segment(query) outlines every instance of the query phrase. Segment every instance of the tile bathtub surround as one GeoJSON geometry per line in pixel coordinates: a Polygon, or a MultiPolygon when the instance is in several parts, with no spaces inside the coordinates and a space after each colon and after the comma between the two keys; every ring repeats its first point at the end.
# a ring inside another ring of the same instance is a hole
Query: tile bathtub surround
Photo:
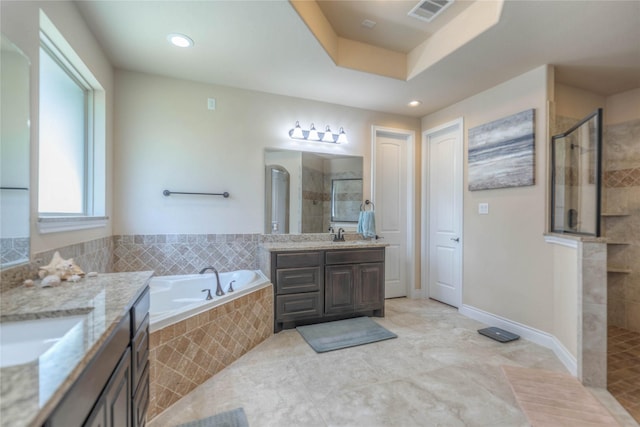
{"type": "Polygon", "coordinates": [[[59,251],[62,258],[66,259],[73,258],[76,264],[86,273],[93,271],[103,273],[112,272],[112,264],[113,240],[110,236],[89,241],[34,254],[31,262],[25,264],[0,271],[0,293],[16,287],[21,286],[26,279],[34,279],[38,278],[38,268],[49,263],[55,251],[59,251]]]}
{"type": "Polygon", "coordinates": [[[136,271],[148,269],[154,270],[157,276],[169,275],[190,274],[198,273],[205,266],[213,266],[220,271],[232,271],[244,269],[257,270],[256,251],[261,234],[162,234],[160,235],[119,235],[113,236],[114,244],[114,271],[136,271]]]}
{"type": "MultiPolygon", "coordinates": [[[[566,373],[566,369],[550,350],[522,339],[504,345],[478,334],[477,329],[487,326],[461,315],[454,308],[429,300],[399,299],[386,300],[385,317],[375,321],[399,335],[396,339],[320,354],[315,353],[295,330],[287,330],[274,335],[187,395],[150,423],[149,427],[169,427],[243,406],[251,427],[284,426],[324,427],[329,426],[495,426],[524,427],[530,425],[518,405],[501,368],[507,366],[534,368],[566,373]]],[[[590,389],[607,407],[625,427],[634,425],[629,416],[606,391],[590,389]]]]}
{"type": "Polygon", "coordinates": [[[147,419],[152,419],[212,376],[226,367],[273,334],[273,290],[271,285],[263,288],[205,312],[151,333],[150,338],[150,400],[147,419]]]}

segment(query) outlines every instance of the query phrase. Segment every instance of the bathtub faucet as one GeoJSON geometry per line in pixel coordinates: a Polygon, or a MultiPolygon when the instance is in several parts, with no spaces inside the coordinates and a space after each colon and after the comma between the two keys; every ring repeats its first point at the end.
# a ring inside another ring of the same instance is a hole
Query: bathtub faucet
{"type": "Polygon", "coordinates": [[[215,273],[216,281],[216,296],[220,296],[224,295],[220,282],[219,274],[217,270],[217,269],[212,266],[209,266],[204,268],[198,273],[200,274],[204,274],[207,270],[211,270],[215,273]]]}

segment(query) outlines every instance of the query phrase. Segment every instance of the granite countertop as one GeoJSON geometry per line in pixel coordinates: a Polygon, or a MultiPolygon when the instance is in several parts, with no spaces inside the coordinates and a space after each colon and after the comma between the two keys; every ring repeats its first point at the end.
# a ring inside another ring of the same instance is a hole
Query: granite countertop
{"type": "Polygon", "coordinates": [[[141,272],[101,274],[93,278],[86,277],[76,283],[63,282],[58,288],[21,287],[2,293],[0,304],[0,321],[5,322],[79,315],[83,316],[81,325],[74,328],[38,359],[25,364],[0,368],[1,387],[0,394],[0,426],[39,426],[43,423],[125,315],[128,310],[145,289],[153,271],[141,272]]]}
{"type": "Polygon", "coordinates": [[[347,249],[370,248],[377,248],[389,246],[389,244],[378,241],[360,240],[351,240],[336,242],[329,240],[325,240],[321,241],[316,241],[276,242],[262,243],[261,247],[270,252],[279,251],[317,250],[347,249]]]}

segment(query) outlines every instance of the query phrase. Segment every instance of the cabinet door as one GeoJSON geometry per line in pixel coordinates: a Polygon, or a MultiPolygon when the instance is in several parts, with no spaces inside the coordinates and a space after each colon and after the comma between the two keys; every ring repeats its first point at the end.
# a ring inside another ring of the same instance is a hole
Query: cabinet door
{"type": "Polygon", "coordinates": [[[357,279],[355,289],[355,311],[370,310],[376,310],[382,308],[384,303],[384,263],[373,263],[369,264],[362,264],[357,267],[357,279]]]}
{"type": "Polygon", "coordinates": [[[131,357],[130,350],[128,348],[110,382],[109,387],[106,391],[106,400],[108,415],[107,413],[108,425],[111,427],[131,427],[132,416],[131,387],[131,357]]]}
{"type": "Polygon", "coordinates": [[[354,308],[354,290],[356,277],[356,266],[350,265],[325,266],[325,314],[339,314],[352,312],[354,308]]]}

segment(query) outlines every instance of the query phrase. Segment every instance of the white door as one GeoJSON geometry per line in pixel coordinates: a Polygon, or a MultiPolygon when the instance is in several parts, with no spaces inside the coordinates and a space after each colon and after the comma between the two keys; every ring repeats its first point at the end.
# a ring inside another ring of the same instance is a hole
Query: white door
{"type": "Polygon", "coordinates": [[[376,229],[378,235],[383,238],[382,242],[387,243],[385,269],[385,298],[390,298],[407,296],[413,288],[413,251],[409,249],[413,244],[412,234],[413,214],[413,146],[414,136],[413,132],[373,127],[373,170],[372,174],[373,196],[372,200],[375,205],[376,229]]]}
{"type": "Polygon", "coordinates": [[[427,229],[426,244],[423,236],[423,257],[427,256],[426,270],[422,276],[427,278],[429,297],[458,308],[462,302],[462,230],[463,170],[463,123],[460,119],[440,127],[425,132],[423,139],[423,166],[426,173],[423,177],[423,199],[429,205],[423,211],[423,234],[427,229]],[[428,194],[425,198],[425,190],[428,194]]]}

